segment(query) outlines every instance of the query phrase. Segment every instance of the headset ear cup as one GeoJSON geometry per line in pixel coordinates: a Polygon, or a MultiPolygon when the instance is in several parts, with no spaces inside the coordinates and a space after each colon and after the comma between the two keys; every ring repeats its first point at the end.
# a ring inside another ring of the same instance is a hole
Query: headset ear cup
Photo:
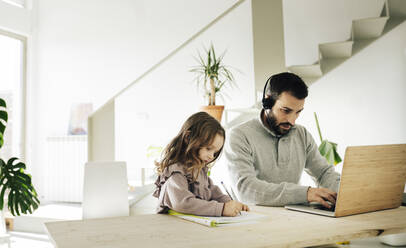
{"type": "Polygon", "coordinates": [[[264,109],[268,109],[269,108],[267,98],[263,98],[262,100],[262,104],[264,109]]]}
{"type": "Polygon", "coordinates": [[[274,103],[273,99],[270,97],[266,98],[263,98],[262,100],[262,104],[264,109],[271,109],[273,107],[274,103]]]}
{"type": "Polygon", "coordinates": [[[274,103],[274,101],[270,98],[272,97],[265,98],[265,93],[267,86],[270,82],[272,80],[272,76],[269,78],[268,78],[264,86],[263,94],[262,99],[262,105],[264,109],[271,109],[274,103]]]}

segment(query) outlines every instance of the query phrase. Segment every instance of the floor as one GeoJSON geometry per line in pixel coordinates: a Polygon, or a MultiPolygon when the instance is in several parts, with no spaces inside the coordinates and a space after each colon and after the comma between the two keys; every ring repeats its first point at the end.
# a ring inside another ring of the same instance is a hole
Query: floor
{"type": "MultiPolygon", "coordinates": [[[[25,232],[8,232],[11,236],[11,248],[55,248],[49,239],[49,237],[45,234],[37,234],[25,232]]],[[[0,246],[1,248],[6,247],[8,246],[4,244],[0,246]]]]}

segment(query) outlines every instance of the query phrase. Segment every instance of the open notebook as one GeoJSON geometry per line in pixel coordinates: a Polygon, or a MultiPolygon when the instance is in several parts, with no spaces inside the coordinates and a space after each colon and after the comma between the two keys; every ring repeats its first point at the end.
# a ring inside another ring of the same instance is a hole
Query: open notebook
{"type": "Polygon", "coordinates": [[[267,215],[260,214],[252,212],[248,212],[242,211],[241,214],[234,217],[218,217],[204,216],[200,216],[189,214],[180,213],[173,210],[169,210],[167,214],[174,216],[190,221],[207,226],[212,227],[216,227],[236,225],[247,224],[256,222],[260,220],[260,219],[264,219],[268,217],[267,215]]]}

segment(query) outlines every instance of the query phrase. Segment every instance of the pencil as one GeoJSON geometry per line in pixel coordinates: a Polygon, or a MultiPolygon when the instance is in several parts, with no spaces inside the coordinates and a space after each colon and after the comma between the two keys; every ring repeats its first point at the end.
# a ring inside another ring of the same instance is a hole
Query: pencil
{"type": "MultiPolygon", "coordinates": [[[[231,199],[232,201],[233,199],[233,198],[227,189],[224,183],[223,182],[222,180],[221,183],[221,184],[228,195],[231,199]]],[[[241,215],[241,212],[238,214],[241,215]]]]}

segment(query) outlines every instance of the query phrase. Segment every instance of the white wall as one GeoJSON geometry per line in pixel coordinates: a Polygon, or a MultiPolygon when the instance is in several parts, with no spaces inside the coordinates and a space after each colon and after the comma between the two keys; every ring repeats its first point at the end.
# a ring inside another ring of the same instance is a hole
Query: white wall
{"type": "Polygon", "coordinates": [[[309,88],[309,93],[302,116],[298,119],[298,123],[305,125],[319,144],[320,142],[318,136],[314,119],[313,112],[317,112],[322,132],[324,138],[338,143],[339,154],[343,157],[345,148],[351,145],[364,145],[406,143],[406,52],[406,21],[393,30],[386,34],[323,77],[309,88]]]}
{"type": "MultiPolygon", "coordinates": [[[[35,87],[35,100],[31,108],[32,114],[38,121],[31,130],[33,163],[39,167],[46,162],[45,140],[48,135],[66,135],[71,104],[77,102],[93,102],[95,110],[145,71],[220,14],[235,3],[235,0],[218,1],[214,0],[195,1],[181,0],[170,1],[124,0],[120,1],[38,0],[38,22],[36,26],[35,67],[36,74],[33,83],[35,87]]],[[[222,28],[207,32],[204,37],[196,41],[166,66],[163,67],[154,75],[144,80],[150,83],[141,91],[148,100],[157,95],[154,90],[159,87],[171,92],[165,100],[165,113],[168,103],[183,107],[188,104],[182,116],[191,111],[202,103],[196,92],[196,87],[190,82],[193,77],[188,71],[193,62],[192,56],[198,48],[212,40],[219,51],[229,48],[225,62],[236,67],[245,73],[237,78],[243,81],[242,90],[230,93],[239,100],[229,106],[249,105],[253,100],[252,74],[246,65],[252,62],[251,42],[249,17],[244,11],[241,16],[223,21],[222,28]],[[247,90],[252,94],[246,95],[247,90]]],[[[180,120],[180,112],[177,112],[166,121],[173,121],[180,120]]],[[[135,101],[130,106],[137,110],[138,106],[135,101]]],[[[247,5],[243,9],[250,9],[247,5]]]]}
{"type": "Polygon", "coordinates": [[[213,9],[208,1],[191,1],[180,0],[168,2],[164,1],[136,1],[130,0],[124,1],[69,1],[39,0],[38,27],[38,53],[37,57],[38,67],[37,85],[42,93],[38,108],[43,112],[44,108],[50,111],[42,116],[47,120],[46,124],[48,133],[57,135],[65,133],[69,118],[68,114],[72,102],[83,101],[89,101],[95,103],[94,110],[104,103],[112,96],[134,80],[142,73],[182,42],[233,3],[234,1],[224,1],[216,4],[217,8],[213,9]]]}
{"type": "Polygon", "coordinates": [[[264,84],[271,75],[287,70],[285,59],[284,35],[283,10],[283,0],[252,0],[252,13],[254,57],[255,85],[257,93],[257,101],[261,101],[264,84]]]}
{"type": "MultiPolygon", "coordinates": [[[[31,11],[31,6],[28,8],[22,8],[0,1],[0,29],[1,29],[22,35],[26,36],[31,34],[32,28],[32,17],[33,15],[31,11]]],[[[30,3],[30,0],[26,1],[30,3]]]]}
{"type": "Polygon", "coordinates": [[[196,64],[195,58],[197,49],[203,52],[203,46],[208,47],[212,41],[218,54],[227,49],[223,62],[236,68],[242,73],[233,70],[238,88],[223,88],[229,97],[224,97],[224,102],[221,98],[216,100],[216,104],[225,104],[227,108],[248,107],[254,103],[253,47],[252,39],[251,1],[246,1],[208,30],[184,49],[150,75],[137,84],[117,99],[116,104],[117,123],[116,128],[116,159],[126,161],[130,172],[129,179],[139,180],[139,170],[134,168],[140,167],[153,166],[146,156],[148,145],[164,146],[177,134],[186,118],[193,113],[198,111],[200,106],[207,104],[193,81],[195,74],[188,71],[196,64]]]}
{"type": "Polygon", "coordinates": [[[284,0],[283,4],[285,35],[285,53],[287,66],[314,64],[318,59],[318,45],[322,43],[348,40],[350,37],[352,20],[371,17],[379,17],[385,0],[342,0],[338,1],[334,0],[284,0]]]}
{"type": "MultiPolygon", "coordinates": [[[[75,102],[93,102],[95,110],[169,52],[233,4],[236,0],[201,0],[197,1],[179,0],[170,1],[124,0],[119,1],[39,0],[37,23],[34,27],[33,78],[29,97],[35,99],[30,103],[31,129],[28,134],[32,142],[33,165],[40,167],[45,163],[45,137],[66,134],[71,104],[75,102]]],[[[339,150],[355,142],[393,142],[397,139],[405,140],[400,126],[405,121],[398,104],[404,104],[404,100],[393,100],[404,91],[404,84],[400,85],[394,82],[405,82],[404,67],[399,67],[399,60],[382,65],[382,58],[389,60],[387,48],[382,51],[370,49],[383,41],[378,42],[326,76],[312,87],[301,122],[308,127],[315,125],[311,115],[317,109],[324,134],[328,138],[339,143],[339,150]],[[362,64],[376,62],[377,67],[382,69],[381,73],[398,81],[390,81],[394,88],[387,94],[380,93],[381,79],[380,71],[362,64]],[[386,116],[378,117],[363,99],[379,99],[379,110],[386,116]],[[391,127],[375,135],[363,132],[365,128],[375,131],[388,122],[391,127]],[[360,97],[361,91],[370,85],[373,94],[360,97]],[[395,109],[396,113],[388,114],[393,109],[383,111],[385,102],[395,109]],[[350,89],[358,93],[349,98],[350,89]],[[361,62],[351,62],[362,55],[361,62]],[[367,126],[360,126],[361,121],[368,122],[367,126]],[[335,93],[332,97],[325,96],[331,91],[335,93]],[[345,125],[345,131],[336,128],[345,125]],[[373,61],[368,56],[378,56],[373,61]],[[337,112],[331,113],[330,106],[337,112]],[[362,84],[364,88],[354,88],[362,84]],[[335,117],[333,113],[338,113],[340,117],[335,117]]],[[[151,143],[160,143],[174,135],[173,130],[179,127],[184,118],[203,102],[194,85],[189,83],[192,78],[188,70],[196,49],[210,41],[214,42],[218,50],[228,49],[225,62],[241,70],[244,74],[238,75],[239,90],[230,91],[233,100],[225,102],[228,108],[251,106],[253,102],[253,81],[251,27],[249,10],[251,5],[248,0],[222,21],[153,74],[145,79],[117,101],[117,105],[133,107],[121,110],[120,116],[135,116],[122,124],[117,135],[124,135],[119,131],[142,125],[148,130],[155,128],[169,131],[161,136],[152,136],[151,143]],[[145,114],[145,110],[151,107],[155,113],[161,111],[161,116],[145,114]],[[160,105],[151,105],[155,99],[160,100],[160,105]]],[[[346,5],[334,5],[339,13],[321,12],[321,8],[328,8],[338,1],[324,0],[318,8],[314,8],[315,0],[307,1],[304,7],[300,1],[284,0],[286,65],[313,63],[317,54],[309,51],[314,51],[319,43],[343,38],[350,29],[351,20],[361,12],[363,17],[379,14],[382,1],[359,0],[356,6],[351,5],[349,0],[343,1],[346,5]],[[300,48],[291,47],[295,43],[306,46],[300,48]],[[338,32],[341,37],[335,37],[330,31],[338,32]],[[331,34],[328,39],[320,34],[331,34]],[[342,28],[334,24],[345,24],[342,28]],[[347,18],[336,17],[340,14],[347,18]]],[[[137,135],[127,137],[121,147],[121,158],[130,160],[130,152],[145,149],[126,145],[139,139],[137,135]]]]}

